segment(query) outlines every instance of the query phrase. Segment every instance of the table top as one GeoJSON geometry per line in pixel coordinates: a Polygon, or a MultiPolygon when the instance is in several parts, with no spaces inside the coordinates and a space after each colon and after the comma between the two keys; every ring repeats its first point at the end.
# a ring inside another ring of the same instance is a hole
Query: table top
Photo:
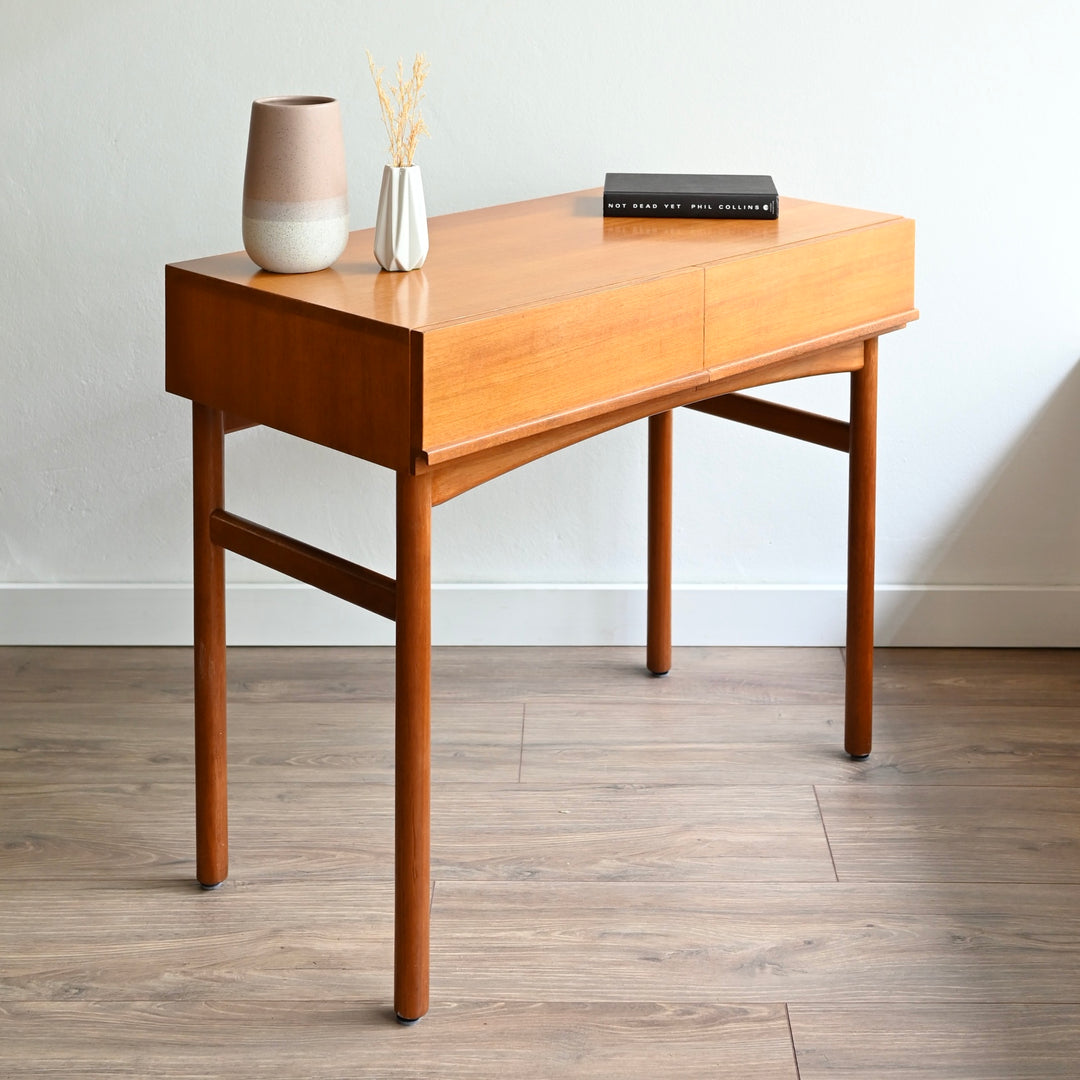
{"type": "Polygon", "coordinates": [[[430,252],[424,268],[406,273],[381,272],[372,254],[373,230],[353,232],[343,257],[330,269],[300,276],[260,272],[242,251],[166,267],[168,390],[396,468],[475,452],[640,395],[707,384],[732,373],[895,329],[913,318],[914,222],[900,216],[783,198],[777,220],[604,218],[599,189],[436,217],[429,220],[430,252]]]}

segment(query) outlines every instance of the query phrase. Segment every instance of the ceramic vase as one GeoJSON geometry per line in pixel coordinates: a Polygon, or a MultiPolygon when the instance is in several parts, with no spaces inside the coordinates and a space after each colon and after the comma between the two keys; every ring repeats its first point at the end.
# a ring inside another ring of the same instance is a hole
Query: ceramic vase
{"type": "Polygon", "coordinates": [[[340,257],[348,241],[348,198],[343,139],[339,103],[331,97],[289,96],[259,99],[252,103],[243,198],[243,243],[250,258],[263,269],[279,273],[303,273],[326,269],[340,257]]]}
{"type": "Polygon", "coordinates": [[[384,167],[375,229],[374,254],[381,267],[389,271],[407,271],[419,268],[425,261],[429,246],[425,203],[420,169],[416,165],[399,167],[388,165],[384,167]]]}

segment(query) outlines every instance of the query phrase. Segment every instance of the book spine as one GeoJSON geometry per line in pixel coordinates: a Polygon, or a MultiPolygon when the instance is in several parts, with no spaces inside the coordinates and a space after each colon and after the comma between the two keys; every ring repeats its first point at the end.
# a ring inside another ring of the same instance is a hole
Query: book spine
{"type": "Polygon", "coordinates": [[[775,195],[763,197],[718,195],[686,197],[657,194],[633,194],[605,193],[603,200],[603,216],[622,217],[682,218],[745,219],[771,220],[778,218],[778,199],[775,195]]]}

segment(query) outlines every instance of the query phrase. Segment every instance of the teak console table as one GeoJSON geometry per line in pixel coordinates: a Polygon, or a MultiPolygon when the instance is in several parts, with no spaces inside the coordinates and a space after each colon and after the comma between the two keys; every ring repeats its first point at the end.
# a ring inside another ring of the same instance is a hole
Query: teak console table
{"type": "Polygon", "coordinates": [[[430,754],[430,523],[432,507],[536,458],[634,420],[649,420],[647,668],[658,675],[669,670],[672,409],[683,406],[849,452],[849,530],[845,749],[855,758],[870,752],[871,712],[877,340],[913,320],[914,222],[901,217],[786,198],[774,221],[603,218],[596,190],[432,218],[428,263],[413,273],[381,273],[372,255],[372,231],[356,232],[335,268],[302,276],[261,273],[241,252],[166,267],[166,388],[193,401],[196,816],[198,881],[211,888],[227,876],[226,716],[224,551],[228,548],[396,622],[395,1012],[403,1022],[415,1021],[428,1009],[430,754]],[[392,469],[396,474],[396,571],[392,579],[236,516],[224,507],[224,434],[259,423],[392,469]],[[852,374],[849,421],[818,416],[736,393],[754,386],[838,371],[852,374]]]}

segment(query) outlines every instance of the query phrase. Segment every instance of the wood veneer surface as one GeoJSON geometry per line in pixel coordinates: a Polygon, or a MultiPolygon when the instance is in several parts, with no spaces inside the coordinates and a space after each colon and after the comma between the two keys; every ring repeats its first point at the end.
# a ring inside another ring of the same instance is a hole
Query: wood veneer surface
{"type": "Polygon", "coordinates": [[[382,273],[372,253],[373,230],[353,231],[346,251],[334,267],[308,275],[278,275],[259,271],[243,251],[177,263],[178,268],[211,279],[244,286],[271,296],[321,306],[331,311],[405,329],[425,331],[494,313],[529,307],[731,259],[743,258],[765,249],[806,243],[827,235],[904,220],[895,215],[782,197],[780,217],[773,221],[749,221],[603,218],[599,190],[571,193],[430,218],[430,255],[421,270],[405,273],[382,273]]]}
{"type": "Polygon", "coordinates": [[[633,397],[664,396],[729,378],[762,371],[748,386],[770,381],[772,365],[887,332],[914,319],[914,223],[893,215],[784,198],[778,221],[603,218],[599,191],[586,191],[432,218],[431,252],[423,268],[409,273],[382,273],[372,255],[372,231],[355,232],[342,259],[330,269],[300,276],[259,272],[243,252],[174,264],[166,268],[167,389],[175,393],[399,470],[423,461],[467,455],[623,407],[633,397]]]}

